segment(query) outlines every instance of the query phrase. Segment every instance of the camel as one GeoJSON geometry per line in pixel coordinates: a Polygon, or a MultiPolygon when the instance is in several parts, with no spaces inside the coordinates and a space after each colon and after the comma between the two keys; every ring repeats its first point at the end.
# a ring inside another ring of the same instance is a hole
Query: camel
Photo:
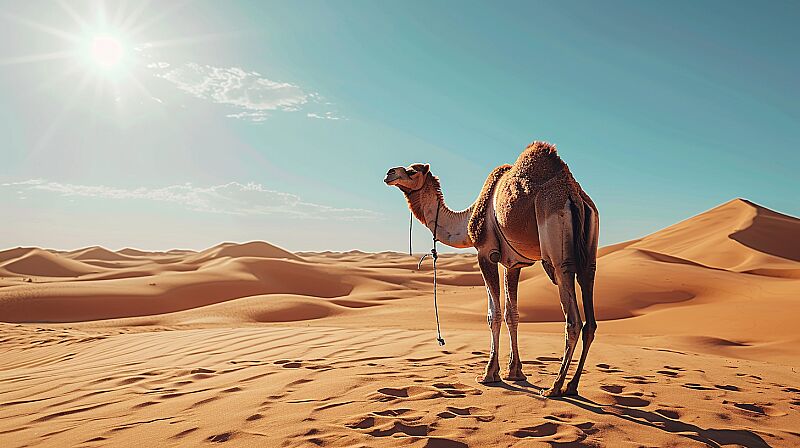
{"type": "Polygon", "coordinates": [[[565,348],[559,372],[551,388],[541,391],[543,396],[577,395],[580,378],[597,327],[593,303],[593,288],[595,276],[599,226],[598,211],[592,200],[582,189],[558,154],[554,145],[537,141],[529,145],[521,154],[514,164],[497,167],[488,177],[478,198],[469,208],[455,212],[445,204],[438,178],[431,173],[429,165],[418,163],[389,169],[384,181],[388,185],[397,187],[404,193],[413,216],[429,229],[438,241],[455,248],[476,247],[479,265],[488,293],[488,322],[491,332],[490,357],[483,374],[475,379],[481,384],[501,382],[498,355],[499,336],[503,319],[508,327],[510,342],[510,354],[506,381],[523,381],[527,379],[522,368],[517,339],[519,316],[517,305],[517,294],[520,269],[540,261],[551,281],[558,287],[561,305],[565,318],[565,348]],[[562,389],[578,340],[582,333],[582,349],[576,371],[571,381],[562,389]],[[500,282],[498,264],[504,266],[505,313],[501,316],[500,282]],[[581,289],[586,324],[582,323],[575,290],[576,277],[581,289]]]}

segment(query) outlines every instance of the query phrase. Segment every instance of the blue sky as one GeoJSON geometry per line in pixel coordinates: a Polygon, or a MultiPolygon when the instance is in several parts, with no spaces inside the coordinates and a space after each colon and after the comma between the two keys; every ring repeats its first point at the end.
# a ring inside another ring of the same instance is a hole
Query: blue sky
{"type": "MultiPolygon", "coordinates": [[[[203,248],[221,241],[267,240],[294,250],[404,250],[409,213],[400,192],[381,183],[387,167],[427,161],[442,181],[447,204],[458,210],[471,204],[492,167],[513,161],[530,140],[551,140],[600,209],[602,245],[635,238],[739,196],[788,214],[799,215],[798,184],[800,125],[800,58],[798,54],[800,7],[796,2],[528,2],[495,4],[476,2],[197,1],[177,3],[5,1],[0,1],[0,152],[0,204],[4,216],[0,247],[23,245],[72,248],[94,244],[162,249],[177,247],[203,248]],[[119,63],[104,68],[93,51],[98,36],[109,36],[121,47],[119,63]]],[[[416,250],[426,250],[430,239],[418,225],[416,250]]]]}

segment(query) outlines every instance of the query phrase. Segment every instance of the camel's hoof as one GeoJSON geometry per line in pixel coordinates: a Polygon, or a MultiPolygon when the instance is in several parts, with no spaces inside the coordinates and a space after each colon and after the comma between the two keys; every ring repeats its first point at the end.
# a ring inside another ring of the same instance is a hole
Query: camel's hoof
{"type": "Polygon", "coordinates": [[[504,377],[504,380],[509,381],[523,381],[527,380],[527,377],[521,372],[510,373],[504,377]]]}
{"type": "Polygon", "coordinates": [[[542,390],[540,393],[541,396],[546,397],[558,397],[562,396],[561,390],[560,389],[552,388],[548,388],[550,389],[542,390]]]}
{"type": "Polygon", "coordinates": [[[490,384],[497,383],[501,382],[501,379],[497,373],[492,373],[494,374],[484,374],[486,375],[476,377],[476,381],[481,384],[490,384]]]}
{"type": "Polygon", "coordinates": [[[574,386],[568,385],[564,392],[563,393],[564,396],[579,396],[578,389],[577,391],[577,386],[574,386]]]}

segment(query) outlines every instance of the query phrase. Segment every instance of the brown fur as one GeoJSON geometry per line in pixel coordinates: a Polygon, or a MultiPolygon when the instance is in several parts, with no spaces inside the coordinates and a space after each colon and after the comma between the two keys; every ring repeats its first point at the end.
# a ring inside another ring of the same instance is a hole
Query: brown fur
{"type": "Polygon", "coordinates": [[[486,211],[495,186],[502,176],[513,167],[506,164],[495,168],[488,176],[478,197],[474,204],[472,214],[469,220],[468,227],[468,235],[476,246],[482,244],[485,237],[486,211]]]}
{"type": "Polygon", "coordinates": [[[573,247],[577,272],[583,272],[586,268],[589,257],[587,242],[589,219],[589,214],[588,205],[581,203],[576,205],[571,199],[570,201],[573,229],[573,247]]]}
{"type": "Polygon", "coordinates": [[[416,190],[403,191],[408,203],[408,205],[414,216],[424,225],[428,224],[425,219],[422,199],[431,193],[435,194],[438,201],[443,202],[443,195],[441,191],[441,186],[438,178],[427,171],[425,181],[420,189],[416,190]]]}
{"type": "MultiPolygon", "coordinates": [[[[555,146],[545,142],[537,141],[528,146],[519,157],[507,175],[502,178],[497,188],[496,214],[498,222],[510,242],[528,239],[530,234],[538,234],[536,221],[543,222],[549,215],[563,213],[564,205],[570,204],[573,219],[574,259],[575,267],[581,269],[585,266],[588,256],[585,243],[586,215],[586,195],[572,175],[568,167],[558,155],[555,146]],[[534,201],[529,200],[534,196],[534,201]]],[[[594,208],[590,201],[589,207],[594,208]]]]}

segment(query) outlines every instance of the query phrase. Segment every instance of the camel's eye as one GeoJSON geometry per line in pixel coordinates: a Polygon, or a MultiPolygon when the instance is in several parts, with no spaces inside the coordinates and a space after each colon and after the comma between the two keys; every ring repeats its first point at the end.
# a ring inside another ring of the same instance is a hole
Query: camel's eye
{"type": "Polygon", "coordinates": [[[406,170],[406,172],[408,176],[412,176],[418,172],[415,170],[406,170]]]}

